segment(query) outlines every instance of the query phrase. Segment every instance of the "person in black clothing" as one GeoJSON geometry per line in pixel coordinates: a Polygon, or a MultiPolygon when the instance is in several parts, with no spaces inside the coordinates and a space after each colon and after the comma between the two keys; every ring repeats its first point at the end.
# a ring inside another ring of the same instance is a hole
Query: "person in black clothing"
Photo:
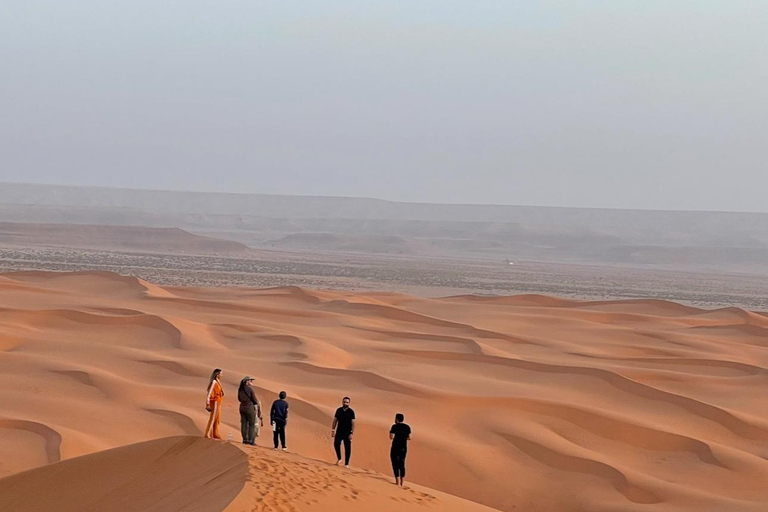
{"type": "Polygon", "coordinates": [[[334,446],[337,457],[337,461],[336,465],[340,465],[341,461],[341,444],[344,443],[345,455],[345,467],[349,468],[349,463],[351,455],[351,442],[354,434],[355,414],[353,410],[349,407],[350,401],[350,397],[343,397],[342,406],[336,410],[332,426],[331,436],[334,438],[334,446]]]}
{"type": "Polygon", "coordinates": [[[257,422],[257,417],[263,428],[263,421],[260,406],[253,389],[251,385],[254,379],[249,376],[245,376],[241,381],[238,391],[238,399],[240,403],[239,409],[241,420],[241,432],[243,440],[243,444],[256,445],[255,441],[257,422]]]}
{"type": "Polygon", "coordinates": [[[404,415],[398,412],[395,417],[395,423],[390,430],[390,438],[392,441],[390,456],[394,472],[397,485],[403,486],[403,482],[405,474],[405,461],[407,453],[407,444],[411,439],[411,430],[410,426],[404,423],[404,415]]]}
{"type": "Polygon", "coordinates": [[[287,451],[285,428],[287,424],[289,403],[285,399],[288,394],[284,391],[279,392],[279,398],[273,402],[270,413],[270,418],[273,429],[273,434],[274,450],[278,450],[278,438],[282,446],[283,451],[287,451]]]}

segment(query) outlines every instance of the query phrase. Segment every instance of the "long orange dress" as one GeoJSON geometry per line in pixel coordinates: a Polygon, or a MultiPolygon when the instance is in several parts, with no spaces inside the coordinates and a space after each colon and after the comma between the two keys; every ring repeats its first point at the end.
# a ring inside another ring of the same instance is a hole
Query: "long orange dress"
{"type": "Polygon", "coordinates": [[[219,429],[221,410],[221,404],[224,394],[223,389],[218,380],[214,380],[208,393],[206,401],[206,407],[210,408],[210,414],[207,426],[205,432],[205,437],[216,439],[221,439],[219,429]]]}

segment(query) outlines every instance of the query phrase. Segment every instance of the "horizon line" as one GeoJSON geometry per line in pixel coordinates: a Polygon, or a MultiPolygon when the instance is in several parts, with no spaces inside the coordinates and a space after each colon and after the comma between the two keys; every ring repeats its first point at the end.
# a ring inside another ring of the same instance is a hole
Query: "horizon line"
{"type": "Polygon", "coordinates": [[[540,205],[524,204],[476,203],[456,203],[412,201],[397,200],[365,196],[321,195],[269,193],[257,192],[234,192],[152,188],[110,186],[100,185],[92,185],[22,182],[0,180],[0,185],[16,185],[38,187],[54,187],[74,189],[103,189],[107,190],[168,193],[225,195],[238,196],[260,196],[323,199],[356,199],[397,204],[439,206],[474,207],[517,208],[539,208],[577,210],[591,210],[641,212],[696,213],[749,214],[768,215],[768,212],[740,210],[708,210],[674,209],[628,208],[605,207],[540,205]]]}

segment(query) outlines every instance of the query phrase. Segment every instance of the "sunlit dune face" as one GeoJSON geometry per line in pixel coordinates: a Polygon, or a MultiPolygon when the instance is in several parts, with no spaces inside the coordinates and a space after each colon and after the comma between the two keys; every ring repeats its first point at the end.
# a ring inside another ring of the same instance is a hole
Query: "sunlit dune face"
{"type": "Polygon", "coordinates": [[[240,438],[237,388],[243,375],[254,375],[253,388],[266,414],[280,390],[288,390],[290,410],[286,431],[291,452],[322,460],[334,458],[327,434],[341,395],[354,397],[356,415],[353,466],[391,474],[388,433],[396,413],[403,413],[414,434],[407,458],[408,480],[504,510],[567,510],[762,511],[768,499],[764,476],[768,473],[768,317],[735,308],[708,311],[664,301],[582,302],[537,296],[425,299],[385,293],[316,292],[296,287],[264,290],[246,289],[166,288],[108,273],[64,274],[23,273],[6,275],[0,282],[0,390],[5,398],[0,419],[0,476],[80,455],[169,435],[202,435],[208,415],[204,408],[211,369],[223,368],[222,436],[240,438]]]}

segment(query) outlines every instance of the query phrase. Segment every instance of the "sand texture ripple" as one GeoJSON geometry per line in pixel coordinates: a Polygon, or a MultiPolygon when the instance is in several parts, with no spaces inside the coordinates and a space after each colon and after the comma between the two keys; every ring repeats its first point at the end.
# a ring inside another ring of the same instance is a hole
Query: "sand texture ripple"
{"type": "MultiPolygon", "coordinates": [[[[294,287],[265,289],[160,287],[138,279],[105,272],[71,273],[20,272],[0,275],[0,394],[0,478],[0,504],[12,505],[9,489],[37,489],[35,481],[66,486],[66,478],[121,466],[126,459],[138,468],[161,461],[180,478],[167,484],[185,489],[177,498],[207,495],[205,510],[394,510],[470,510],[475,507],[459,497],[504,511],[694,511],[763,512],[768,509],[768,321],[767,315],[735,308],[704,310],[659,300],[581,302],[540,296],[417,298],[401,294],[318,291],[294,287]],[[291,407],[287,454],[200,439],[207,417],[204,407],[206,381],[214,366],[225,369],[222,433],[240,440],[236,388],[242,375],[254,375],[257,396],[268,405],[280,390],[287,390],[291,407]],[[335,459],[329,434],[332,415],[343,395],[350,395],[358,418],[351,471],[327,465],[335,459]],[[407,460],[411,490],[401,491],[389,482],[388,431],[396,412],[404,413],[415,434],[407,460]],[[198,466],[210,459],[222,485],[211,487],[198,466]]],[[[145,474],[111,473],[124,497],[143,487],[145,474]]],[[[120,510],[120,498],[106,491],[92,502],[120,510]]]]}

